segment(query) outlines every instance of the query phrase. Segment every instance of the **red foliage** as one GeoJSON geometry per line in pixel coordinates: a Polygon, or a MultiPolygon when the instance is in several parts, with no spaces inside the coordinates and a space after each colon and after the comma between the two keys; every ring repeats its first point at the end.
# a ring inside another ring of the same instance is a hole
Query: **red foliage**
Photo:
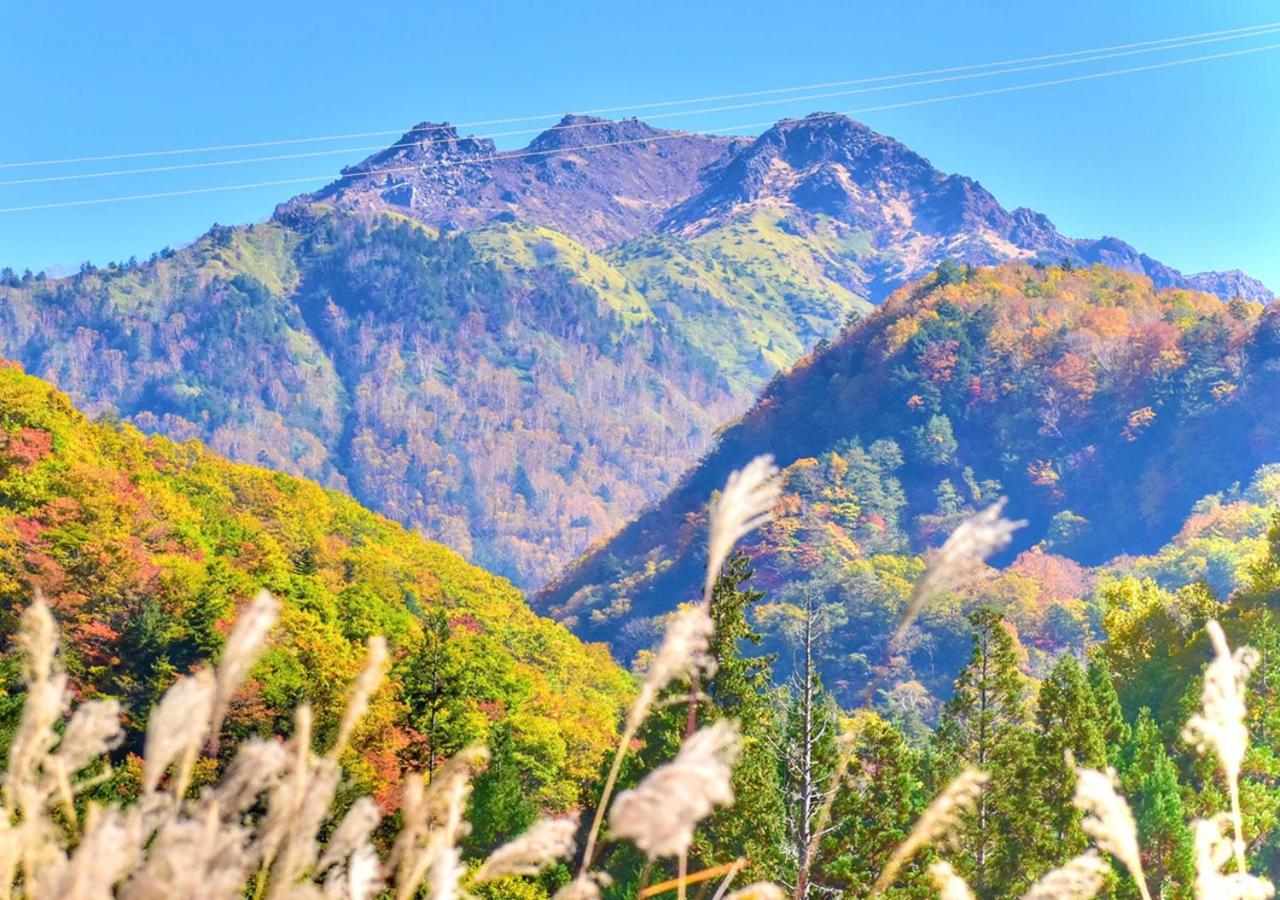
{"type": "Polygon", "coordinates": [[[13,433],[0,431],[0,456],[23,471],[28,471],[52,450],[52,435],[46,431],[29,427],[23,427],[13,433]]]}
{"type": "Polygon", "coordinates": [[[933,382],[948,382],[952,379],[958,359],[959,342],[955,340],[930,342],[919,354],[918,362],[921,372],[933,382]]]}
{"type": "Polygon", "coordinates": [[[1089,571],[1074,561],[1068,558],[1045,552],[1037,546],[1019,555],[1009,568],[1014,572],[1031,577],[1040,586],[1042,603],[1046,606],[1052,603],[1083,597],[1091,591],[1096,580],[1089,571]]]}

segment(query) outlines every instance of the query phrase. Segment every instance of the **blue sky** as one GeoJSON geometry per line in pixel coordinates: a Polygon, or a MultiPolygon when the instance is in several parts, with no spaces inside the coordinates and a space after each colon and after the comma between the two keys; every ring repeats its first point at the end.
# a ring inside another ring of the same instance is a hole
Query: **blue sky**
{"type": "MultiPolygon", "coordinates": [[[[1079,1],[1071,4],[918,0],[912,3],[716,0],[513,3],[484,1],[376,5],[219,0],[209,4],[64,2],[7,4],[0,17],[7,50],[0,59],[0,163],[407,128],[420,120],[472,121],[572,111],[884,75],[1096,47],[1280,21],[1280,2],[1079,1]]],[[[857,116],[874,128],[899,138],[944,169],[975,176],[1007,206],[1033,206],[1073,236],[1115,235],[1183,270],[1240,268],[1280,288],[1280,50],[1117,77],[857,116]]],[[[95,206],[0,214],[0,266],[42,268],[121,259],[189,241],[215,221],[230,224],[262,219],[303,184],[95,206]]],[[[322,175],[368,154],[354,150],[318,158],[45,184],[0,185],[0,208],[322,175]]],[[[825,110],[846,110],[1279,43],[1275,36],[915,89],[663,119],[654,124],[686,128],[717,128],[825,110]]],[[[395,140],[394,136],[226,153],[0,170],[0,181],[219,159],[368,146],[395,140]]],[[[499,146],[521,146],[529,136],[509,136],[499,146]]],[[[474,128],[480,134],[532,125],[474,128]]]]}

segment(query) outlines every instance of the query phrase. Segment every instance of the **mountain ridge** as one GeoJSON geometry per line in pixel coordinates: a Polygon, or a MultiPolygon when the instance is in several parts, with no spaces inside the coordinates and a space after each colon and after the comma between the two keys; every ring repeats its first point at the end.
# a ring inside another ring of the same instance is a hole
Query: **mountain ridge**
{"type": "Polygon", "coordinates": [[[706,498],[737,468],[759,453],[776,453],[788,486],[774,522],[746,544],[763,586],[795,596],[809,584],[855,609],[902,574],[882,561],[936,547],[965,515],[1007,493],[1010,517],[1030,520],[1011,550],[1016,553],[1039,547],[1086,565],[1099,565],[1120,554],[1152,552],[1172,539],[1198,500],[1280,460],[1280,407],[1276,407],[1280,309],[1173,288],[1155,290],[1147,277],[1098,266],[1085,269],[1013,265],[937,274],[901,289],[873,313],[769,385],[752,411],[722,429],[717,445],[668,495],[533,596],[533,605],[589,637],[608,640],[623,659],[645,644],[649,619],[696,595],[705,527],[706,498]]]}
{"type": "Polygon", "coordinates": [[[71,393],[82,408],[181,439],[200,438],[221,453],[316,479],[457,549],[475,562],[533,589],[666,492],[715,443],[717,426],[748,409],[767,382],[903,284],[940,266],[1096,257],[1152,278],[1265,298],[1271,294],[1241,274],[1181,276],[1114,239],[1072,244],[1039,212],[1005,209],[976,180],[940,172],[921,155],[857,122],[831,117],[784,121],[759,137],[718,137],[657,129],[641,121],[569,117],[519,151],[501,151],[446,124],[423,122],[322,189],[282,203],[268,221],[250,226],[217,226],[188,248],[60,278],[0,278],[0,351],[71,393]]]}
{"type": "MultiPolygon", "coordinates": [[[[1007,211],[981,183],[965,175],[942,173],[917,151],[861,123],[837,113],[816,113],[780,122],[752,140],[655,128],[637,119],[613,120],[570,114],[518,150],[498,151],[491,140],[459,136],[453,125],[422,122],[390,148],[344,170],[343,178],[307,198],[371,208],[395,208],[433,226],[451,228],[517,219],[550,226],[594,249],[638,237],[645,230],[696,235],[749,205],[765,202],[794,208],[803,214],[827,214],[849,225],[880,231],[880,245],[909,244],[912,240],[971,232],[966,240],[933,246],[932,263],[943,250],[961,261],[978,265],[1037,258],[1055,263],[1066,257],[1085,264],[1098,262],[1150,276],[1158,287],[1186,287],[1265,303],[1275,298],[1269,287],[1237,270],[1184,274],[1115,237],[1070,238],[1061,234],[1046,215],[1024,207],[1007,211]],[[589,166],[572,159],[556,160],[580,147],[595,154],[589,166]],[[477,159],[492,161],[485,175],[458,174],[477,159]],[[439,166],[439,174],[402,172],[397,169],[424,164],[439,166]],[[908,227],[885,221],[888,205],[898,217],[910,210],[908,227]],[[638,167],[630,178],[617,169],[621,161],[638,167]],[[662,178],[654,174],[655,160],[664,167],[662,178]]],[[[917,263],[893,274],[898,284],[928,270],[917,263]]],[[[897,285],[872,283],[868,298],[877,301],[897,285]]]]}

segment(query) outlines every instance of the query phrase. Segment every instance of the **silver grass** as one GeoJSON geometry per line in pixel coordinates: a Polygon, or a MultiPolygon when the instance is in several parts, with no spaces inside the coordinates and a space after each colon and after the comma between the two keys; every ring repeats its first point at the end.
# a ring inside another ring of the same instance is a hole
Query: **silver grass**
{"type": "Polygon", "coordinates": [[[381,814],[375,801],[370,797],[365,796],[358,799],[350,808],[330,838],[317,866],[321,871],[339,863],[353,854],[366,844],[381,819],[381,814]]]}
{"type": "Polygon", "coordinates": [[[412,897],[425,880],[431,887],[433,900],[441,890],[455,891],[461,873],[455,852],[457,842],[467,833],[467,825],[463,817],[471,786],[471,771],[488,757],[483,747],[473,746],[462,751],[436,772],[430,785],[424,785],[421,776],[410,776],[405,783],[401,805],[402,827],[392,850],[389,866],[394,875],[397,897],[404,900],[412,897]]]}
{"type": "Polygon", "coordinates": [[[142,836],[135,819],[124,816],[115,808],[102,809],[92,808],[86,817],[82,839],[67,864],[60,874],[51,895],[69,900],[110,900],[114,895],[114,886],[125,878],[134,867],[142,850],[142,836]]]}
{"type": "Polygon", "coordinates": [[[209,801],[217,803],[224,816],[233,817],[240,815],[252,806],[262,794],[274,788],[284,773],[289,763],[289,753],[284,743],[274,739],[251,738],[240,745],[234,758],[218,785],[205,790],[209,801]]]}
{"type": "Polygon", "coordinates": [[[728,895],[724,900],[782,900],[785,896],[784,891],[776,885],[765,882],[759,882],[740,889],[728,895]]]}
{"type": "Polygon", "coordinates": [[[477,883],[510,875],[523,876],[534,876],[556,860],[569,858],[573,854],[578,818],[576,814],[569,817],[554,818],[546,817],[540,818],[521,835],[492,852],[472,879],[477,883]]]}
{"type": "Polygon", "coordinates": [[[68,700],[65,674],[56,670],[57,629],[41,593],[37,592],[34,601],[23,614],[17,639],[22,656],[26,695],[19,724],[11,742],[5,792],[6,807],[20,807],[30,815],[44,802],[46,793],[34,787],[37,772],[57,741],[54,726],[64,713],[68,700]]]}
{"type": "Polygon", "coordinates": [[[714,661],[709,652],[710,639],[714,631],[714,623],[705,604],[680,608],[669,618],[662,642],[651,660],[637,696],[629,710],[589,830],[579,875],[584,876],[592,863],[597,840],[622,763],[632,740],[647,716],[657,695],[674,679],[713,671],[714,661]]]}
{"type": "Polygon", "coordinates": [[[215,740],[219,732],[231,697],[246,677],[265,646],[267,638],[279,615],[279,603],[270,592],[262,589],[243,610],[226,641],[216,672],[216,688],[210,730],[215,740]]]}
{"type": "Polygon", "coordinates": [[[1243,869],[1226,875],[1222,871],[1236,851],[1235,842],[1225,837],[1224,826],[1232,820],[1230,816],[1224,814],[1205,820],[1198,820],[1193,824],[1196,871],[1195,891],[1197,900],[1265,900],[1274,896],[1274,887],[1267,880],[1247,874],[1243,869]]]}
{"type": "Polygon", "coordinates": [[[1093,838],[1099,849],[1112,855],[1127,868],[1145,900],[1150,898],[1143,871],[1136,823],[1128,803],[1116,790],[1116,775],[1110,768],[1105,772],[1079,767],[1073,803],[1083,814],[1081,828],[1093,838]]]}
{"type": "Polygon", "coordinates": [[[905,611],[888,645],[889,653],[893,652],[923,609],[938,597],[963,586],[979,574],[988,558],[1008,546],[1015,531],[1027,524],[1025,520],[1011,521],[1002,516],[1006,500],[1002,498],[990,506],[964,520],[952,533],[930,561],[925,572],[916,584],[905,611]]]}
{"type": "Polygon", "coordinates": [[[772,454],[757,456],[741,469],[731,473],[720,496],[712,501],[710,511],[707,572],[704,587],[704,603],[709,604],[713,588],[722,567],[733,547],[742,537],[767,522],[772,517],[772,509],[781,495],[781,481],[772,454]]]}
{"type": "Polygon", "coordinates": [[[1023,900],[1089,900],[1101,892],[1110,866],[1092,848],[1045,875],[1024,894],[1023,900]]]}
{"type": "Polygon", "coordinates": [[[172,763],[179,761],[179,771],[174,783],[174,797],[181,797],[185,790],[190,766],[209,728],[216,688],[215,677],[206,667],[189,676],[182,676],[172,685],[152,712],[148,724],[144,755],[144,790],[150,792],[155,790],[162,776],[172,763]]]}
{"type": "Polygon", "coordinates": [[[199,818],[174,818],[163,825],[148,847],[144,862],[121,888],[119,894],[121,900],[180,900],[192,897],[227,900],[241,896],[253,866],[253,857],[247,850],[252,834],[247,827],[222,823],[215,808],[210,808],[199,818]]]}
{"type": "Polygon", "coordinates": [[[1205,625],[1215,653],[1213,661],[1207,666],[1203,680],[1201,710],[1190,717],[1183,732],[1184,739],[1195,745],[1202,754],[1210,748],[1215,752],[1227,782],[1229,791],[1237,868],[1242,874],[1246,870],[1242,821],[1239,799],[1239,775],[1248,744],[1248,731],[1245,721],[1246,714],[1245,685],[1259,658],[1257,652],[1250,647],[1240,647],[1233,653],[1218,622],[1211,620],[1205,625]]]}
{"type": "Polygon", "coordinates": [[[355,725],[367,712],[370,700],[380,684],[384,675],[387,656],[387,647],[385,639],[381,635],[369,638],[366,665],[352,687],[332,753],[336,759],[345,749],[355,725]]]}
{"type": "Polygon", "coordinates": [[[714,631],[714,624],[707,610],[700,606],[688,606],[678,610],[670,616],[662,641],[653,657],[647,670],[642,692],[652,699],[674,680],[699,672],[709,672],[715,664],[709,653],[709,643],[714,631]]]}
{"type": "Polygon", "coordinates": [[[681,855],[688,851],[696,825],[717,807],[732,804],[731,769],[739,749],[737,726],[724,720],[700,730],[685,740],[675,759],[651,772],[636,788],[620,793],[614,803],[610,818],[610,833],[630,840],[650,858],[681,855]]]}
{"type": "Polygon", "coordinates": [[[929,874],[940,900],[973,900],[973,895],[966,881],[945,861],[933,863],[929,868],[929,874]]]}
{"type": "Polygon", "coordinates": [[[344,866],[338,866],[331,869],[325,883],[325,896],[337,900],[369,900],[380,892],[384,886],[382,867],[375,850],[369,843],[363,843],[355,849],[344,866]]]}
{"type": "Polygon", "coordinates": [[[69,774],[74,774],[115,747],[122,735],[120,703],[113,699],[87,701],[80,704],[70,718],[54,758],[59,767],[69,774]]]}
{"type": "Polygon", "coordinates": [[[563,886],[552,896],[551,900],[600,900],[601,896],[600,887],[610,885],[611,879],[604,873],[587,873],[578,875],[575,879],[563,886]]]}
{"type": "Polygon", "coordinates": [[[871,890],[873,895],[881,893],[892,883],[901,867],[920,849],[926,845],[938,842],[950,836],[960,824],[960,814],[973,809],[988,780],[987,774],[975,769],[966,769],[952,781],[925,811],[903,843],[897,847],[871,890]]]}

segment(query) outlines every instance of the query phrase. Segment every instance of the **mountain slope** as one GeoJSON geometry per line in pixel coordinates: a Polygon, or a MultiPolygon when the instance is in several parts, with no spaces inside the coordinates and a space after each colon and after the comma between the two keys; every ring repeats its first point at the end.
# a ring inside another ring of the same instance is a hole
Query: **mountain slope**
{"type": "MultiPolygon", "coordinates": [[[[93,425],[72,407],[64,395],[7,363],[0,371],[0,624],[7,648],[33,588],[43,588],[65,635],[64,662],[78,694],[121,697],[131,723],[139,723],[174,677],[218,653],[239,604],[265,586],[282,600],[279,636],[233,704],[227,727],[236,738],[257,732],[288,733],[293,708],[305,699],[314,705],[321,734],[331,733],[345,704],[345,687],[363,666],[364,643],[373,633],[387,634],[393,656],[389,685],[380,692],[348,769],[370,791],[393,791],[402,770],[419,769],[506,724],[511,727],[519,764],[529,789],[548,807],[568,808],[604,752],[631,684],[600,646],[585,646],[561,627],[533,614],[512,585],[464,562],[457,554],[310,482],[217,458],[197,444],[143,437],[134,427],[93,425]]],[[[8,652],[0,658],[8,697],[20,696],[18,659],[8,652]]],[[[7,698],[0,719],[7,731],[16,704],[7,698]]]]}
{"type": "Polygon", "coordinates": [[[1264,300],[1266,289],[1239,273],[1182,276],[1115,240],[1081,241],[1063,237],[1038,213],[1004,210],[976,181],[942,173],[898,142],[842,117],[818,116],[780,123],[755,140],[656,130],[643,123],[570,117],[520,151],[503,152],[443,125],[422,124],[321,191],[286,202],[265,224],[213,230],[186,249],[61,279],[0,277],[0,351],[62,387],[91,415],[112,415],[178,439],[199,437],[220,453],[314,478],[451,546],[485,567],[533,588],[672,488],[682,472],[711,446],[717,425],[744,411],[767,381],[901,284],[951,259],[979,263],[1035,258],[1100,260],[1174,284],[1264,300]]]}
{"type": "Polygon", "coordinates": [[[947,268],[896,293],[872,315],[771,385],[754,409],[722,433],[717,447],[670,496],[590,554],[535,599],[535,606],[570,624],[581,635],[608,640],[623,657],[647,643],[651,618],[696,593],[707,498],[733,469],[760,452],[777,453],[788,485],[778,519],[762,532],[751,551],[762,586],[795,594],[810,585],[846,611],[849,649],[885,635],[910,579],[902,557],[940,542],[965,514],[1007,492],[1012,516],[1030,520],[1013,551],[1036,545],[1090,566],[1122,553],[1151,552],[1174,536],[1201,496],[1248,479],[1259,465],[1280,460],[1280,310],[1183,290],[1156,291],[1148,278],[1097,266],[1083,271],[1014,265],[990,269],[947,268]]]}

